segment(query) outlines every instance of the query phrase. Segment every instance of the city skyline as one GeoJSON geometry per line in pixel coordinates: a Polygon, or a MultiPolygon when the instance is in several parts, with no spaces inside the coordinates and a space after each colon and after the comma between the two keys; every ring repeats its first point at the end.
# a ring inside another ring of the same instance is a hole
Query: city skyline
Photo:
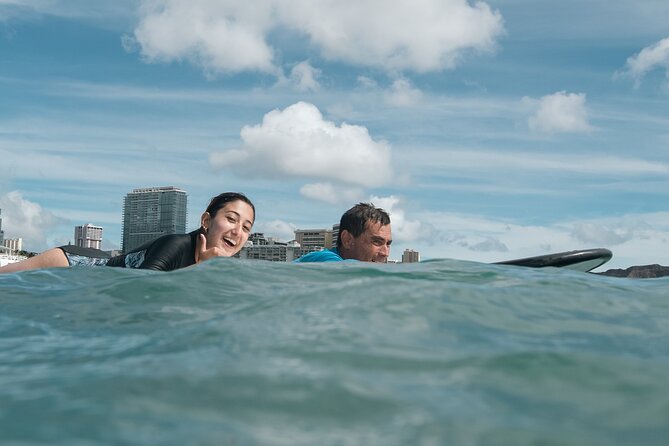
{"type": "Polygon", "coordinates": [[[128,190],[170,183],[189,192],[187,231],[196,228],[210,198],[224,191],[244,191],[258,210],[254,230],[284,240],[298,228],[328,227],[356,202],[372,202],[390,212],[393,229],[392,259],[408,248],[420,251],[422,259],[445,258],[492,262],[583,248],[604,247],[614,252],[610,267],[669,262],[669,81],[668,3],[649,0],[536,2],[528,0],[427,0],[419,3],[360,1],[350,3],[255,1],[248,2],[189,0],[50,1],[16,0],[0,3],[0,96],[0,205],[6,238],[23,237],[25,249],[39,251],[69,242],[72,226],[90,221],[105,228],[104,250],[122,247],[122,199],[128,190]]]}

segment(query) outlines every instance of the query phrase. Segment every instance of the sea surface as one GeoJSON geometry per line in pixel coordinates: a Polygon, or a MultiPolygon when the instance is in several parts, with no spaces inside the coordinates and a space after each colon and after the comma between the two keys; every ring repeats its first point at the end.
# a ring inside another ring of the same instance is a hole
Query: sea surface
{"type": "Polygon", "coordinates": [[[189,268],[168,273],[98,267],[46,270],[0,275],[0,444],[5,445],[523,445],[666,445],[669,440],[669,279],[622,279],[558,269],[534,269],[449,260],[430,261],[417,264],[288,264],[220,258],[189,268]]]}

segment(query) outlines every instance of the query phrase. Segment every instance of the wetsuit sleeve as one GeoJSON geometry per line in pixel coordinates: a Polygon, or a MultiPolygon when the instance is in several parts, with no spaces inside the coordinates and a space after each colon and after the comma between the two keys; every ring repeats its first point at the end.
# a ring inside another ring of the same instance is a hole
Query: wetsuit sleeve
{"type": "Polygon", "coordinates": [[[160,271],[169,271],[191,265],[195,263],[194,256],[194,247],[190,241],[190,237],[162,237],[157,240],[147,249],[144,261],[139,268],[160,271]]]}

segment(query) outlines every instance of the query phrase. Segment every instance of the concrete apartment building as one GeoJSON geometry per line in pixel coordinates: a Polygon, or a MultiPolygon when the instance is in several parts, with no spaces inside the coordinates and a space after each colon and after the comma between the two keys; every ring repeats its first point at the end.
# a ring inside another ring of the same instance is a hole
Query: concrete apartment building
{"type": "Polygon", "coordinates": [[[0,246],[4,246],[4,242],[3,244],[4,238],[4,232],[2,229],[2,219],[1,214],[2,210],[0,208],[0,246]]]}
{"type": "Polygon", "coordinates": [[[266,238],[263,233],[252,233],[244,248],[234,256],[243,259],[262,260],[280,262],[289,262],[295,259],[301,255],[300,245],[296,241],[284,242],[277,242],[270,238],[266,238]]]}
{"type": "Polygon", "coordinates": [[[317,251],[324,249],[328,249],[333,247],[333,231],[326,229],[297,229],[295,232],[295,241],[300,245],[301,249],[302,255],[306,254],[310,252],[317,251]]]}
{"type": "Polygon", "coordinates": [[[402,255],[402,263],[416,263],[420,261],[420,256],[419,252],[411,249],[405,249],[404,253],[402,255]]]}
{"type": "Polygon", "coordinates": [[[75,246],[98,249],[101,249],[103,229],[102,227],[89,224],[85,224],[81,226],[75,226],[74,233],[75,246]]]}
{"type": "Polygon", "coordinates": [[[165,234],[182,234],[186,233],[187,213],[187,194],[184,190],[171,186],[157,187],[135,189],[124,197],[124,205],[122,239],[122,252],[126,253],[165,234]]]}
{"type": "Polygon", "coordinates": [[[332,228],[332,246],[333,248],[337,247],[338,239],[339,234],[340,224],[334,224],[332,228]]]}
{"type": "Polygon", "coordinates": [[[22,239],[23,238],[17,238],[13,239],[4,239],[1,245],[0,246],[4,246],[4,248],[10,252],[16,252],[21,251],[23,250],[22,239]]]}

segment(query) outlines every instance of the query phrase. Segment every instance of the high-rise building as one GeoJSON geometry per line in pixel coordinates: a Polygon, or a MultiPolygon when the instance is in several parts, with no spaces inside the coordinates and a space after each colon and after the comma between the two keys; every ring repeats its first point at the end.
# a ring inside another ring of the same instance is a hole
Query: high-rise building
{"type": "Polygon", "coordinates": [[[0,211],[0,246],[4,246],[3,242],[4,238],[4,232],[2,229],[2,225],[1,208],[0,211]]]}
{"type": "Polygon", "coordinates": [[[402,263],[415,263],[420,261],[420,256],[419,252],[411,249],[405,249],[404,253],[402,255],[402,263]]]}
{"type": "Polygon", "coordinates": [[[124,202],[122,251],[126,253],[165,234],[182,234],[186,233],[187,211],[187,195],[185,191],[172,186],[135,189],[126,195],[124,202]]]}
{"type": "Polygon", "coordinates": [[[332,230],[324,229],[297,229],[295,232],[295,240],[301,247],[302,255],[314,251],[332,248],[333,244],[332,230]]]}
{"type": "Polygon", "coordinates": [[[340,224],[338,223],[333,225],[332,230],[332,247],[337,247],[339,234],[340,224]]]}
{"type": "Polygon", "coordinates": [[[101,249],[103,228],[101,227],[90,224],[85,224],[81,226],[75,226],[74,235],[75,245],[81,247],[101,249]]]}

